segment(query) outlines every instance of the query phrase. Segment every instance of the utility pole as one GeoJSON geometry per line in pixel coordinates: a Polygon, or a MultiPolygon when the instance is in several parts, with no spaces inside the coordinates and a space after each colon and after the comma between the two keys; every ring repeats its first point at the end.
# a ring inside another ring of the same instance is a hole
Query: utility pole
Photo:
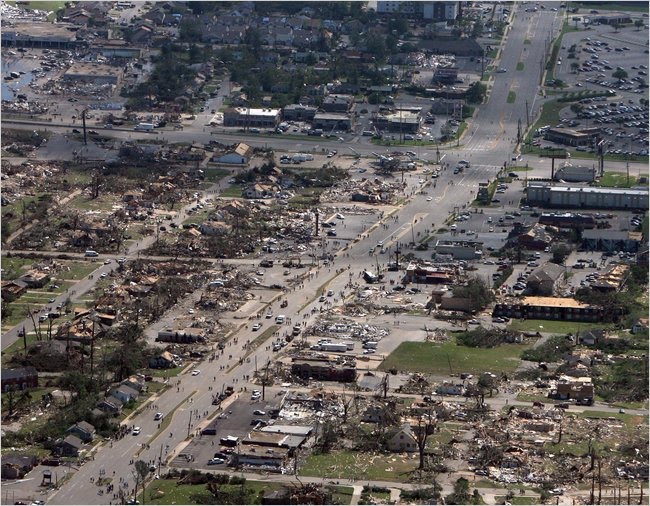
{"type": "Polygon", "coordinates": [[[161,442],[160,449],[159,457],[158,472],[159,476],[161,472],[160,470],[161,468],[162,454],[163,449],[163,445],[161,442]]]}
{"type": "Polygon", "coordinates": [[[521,119],[518,119],[517,132],[517,143],[518,145],[521,141],[521,119]]]}
{"type": "Polygon", "coordinates": [[[190,436],[191,426],[192,416],[192,412],[190,409],[189,418],[187,431],[187,435],[188,437],[190,436]]]}
{"type": "Polygon", "coordinates": [[[527,100],[525,101],[526,111],[527,129],[530,127],[530,123],[529,108],[528,102],[527,100]]]}
{"type": "Polygon", "coordinates": [[[83,135],[84,145],[87,145],[87,140],[86,121],[86,117],[87,109],[83,109],[82,112],[82,121],[83,135]]]}

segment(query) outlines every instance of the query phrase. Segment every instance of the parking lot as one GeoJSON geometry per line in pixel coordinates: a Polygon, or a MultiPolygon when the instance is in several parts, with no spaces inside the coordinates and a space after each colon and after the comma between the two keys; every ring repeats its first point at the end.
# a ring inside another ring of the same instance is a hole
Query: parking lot
{"type": "MultiPolygon", "coordinates": [[[[236,400],[226,407],[208,424],[203,429],[203,433],[200,437],[194,438],[190,444],[174,458],[170,465],[176,467],[209,468],[225,469],[233,452],[233,446],[224,446],[219,442],[224,438],[232,437],[241,439],[258,425],[257,421],[271,422],[270,410],[278,407],[281,397],[277,395],[281,390],[268,388],[266,392],[266,400],[251,400],[251,392],[242,392],[236,400]],[[215,458],[215,454],[220,454],[219,458],[226,462],[219,464],[207,464],[211,459],[215,458]],[[254,414],[256,412],[265,414],[254,414]]],[[[187,412],[178,416],[189,416],[187,412]]]]}
{"type": "MultiPolygon", "coordinates": [[[[616,30],[613,26],[593,25],[588,29],[565,33],[554,71],[554,77],[569,85],[568,90],[577,91],[587,90],[597,92],[607,92],[610,96],[581,99],[578,103],[580,111],[568,106],[560,112],[560,126],[571,128],[584,128],[601,126],[606,145],[606,151],[613,154],[648,155],[648,107],[640,102],[648,99],[648,35],[647,26],[639,30],[632,25],[616,30]]],[[[580,146],[578,151],[593,151],[592,147],[580,146]]],[[[546,141],[542,145],[553,145],[546,141]]]]}

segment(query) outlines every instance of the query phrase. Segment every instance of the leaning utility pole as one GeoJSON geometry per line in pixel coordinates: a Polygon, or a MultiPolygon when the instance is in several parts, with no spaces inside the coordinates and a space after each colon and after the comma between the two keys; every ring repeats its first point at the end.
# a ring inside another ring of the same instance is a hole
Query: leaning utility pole
{"type": "Polygon", "coordinates": [[[87,109],[83,109],[82,112],[82,121],[83,135],[84,145],[87,145],[87,140],[86,121],[86,117],[87,109]]]}
{"type": "Polygon", "coordinates": [[[530,121],[529,110],[528,101],[526,100],[525,102],[526,112],[527,128],[531,127],[530,126],[530,121]]]}

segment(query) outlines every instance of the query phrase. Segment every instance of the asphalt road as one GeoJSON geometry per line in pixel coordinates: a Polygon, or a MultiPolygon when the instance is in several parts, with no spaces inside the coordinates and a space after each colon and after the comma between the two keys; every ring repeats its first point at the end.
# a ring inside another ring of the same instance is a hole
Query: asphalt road
{"type": "MultiPolygon", "coordinates": [[[[419,196],[412,196],[398,213],[400,220],[385,219],[388,228],[372,227],[365,232],[358,242],[350,244],[346,250],[338,253],[332,266],[311,267],[312,278],[304,281],[304,286],[285,295],[289,305],[281,313],[294,316],[294,322],[321,303],[311,300],[325,282],[337,293],[352,279],[357,280],[359,272],[375,259],[367,253],[379,241],[409,240],[411,233],[422,232],[433,224],[440,225],[451,210],[472,200],[477,183],[492,177],[513,150],[518,118],[525,118],[525,97],[533,102],[540,78],[538,65],[532,65],[515,82],[509,73],[497,74],[489,102],[481,107],[471,123],[462,149],[447,151],[450,163],[463,157],[472,161],[472,168],[451,184],[452,175],[447,170],[438,181],[435,188],[427,187],[434,204],[419,196]],[[520,90],[514,104],[506,104],[507,91],[516,83],[520,90]],[[342,273],[336,275],[336,269],[343,269],[342,273]]],[[[175,450],[180,452],[188,435],[209,422],[202,413],[212,413],[211,399],[213,392],[220,391],[223,385],[234,385],[236,389],[246,386],[254,388],[243,379],[254,373],[255,363],[264,365],[274,354],[266,349],[273,337],[253,351],[242,348],[247,331],[235,335],[216,360],[189,365],[202,371],[198,376],[184,374],[171,380],[172,385],[168,390],[151,400],[157,406],[127,420],[124,424],[140,426],[143,432],[138,436],[129,436],[98,449],[93,460],[86,463],[47,501],[52,504],[106,504],[112,500],[112,494],[99,495],[97,487],[90,484],[90,479],[98,477],[101,470],[111,477],[117,489],[119,477],[129,482],[129,488],[133,487],[131,459],[158,461],[162,451],[163,458],[175,450]],[[165,413],[170,420],[170,424],[160,435],[152,415],[158,411],[165,413]],[[240,357],[244,362],[237,366],[240,357]]],[[[555,14],[547,10],[532,16],[515,16],[501,58],[513,73],[522,50],[522,34],[527,33],[534,42],[525,49],[538,57],[540,42],[551,28],[555,14]]],[[[273,145],[276,149],[297,150],[315,146],[309,139],[299,142],[281,137],[261,138],[239,134],[231,136],[214,136],[202,127],[183,131],[149,134],[115,131],[105,133],[122,139],[150,136],[166,140],[204,142],[212,138],[227,139],[231,142],[243,140],[255,146],[273,145]]],[[[377,149],[359,140],[353,148],[365,155],[377,149]]],[[[86,278],[75,287],[78,293],[91,288],[94,281],[86,278]]],[[[318,140],[317,145],[344,147],[345,143],[318,140]]],[[[148,241],[142,241],[126,254],[132,258],[148,241]]],[[[432,160],[436,153],[432,151],[421,150],[421,157],[432,160]]],[[[279,299],[270,305],[276,315],[280,311],[279,299]]],[[[94,275],[110,267],[102,266],[94,275]]],[[[412,180],[411,187],[420,183],[412,180]]]]}

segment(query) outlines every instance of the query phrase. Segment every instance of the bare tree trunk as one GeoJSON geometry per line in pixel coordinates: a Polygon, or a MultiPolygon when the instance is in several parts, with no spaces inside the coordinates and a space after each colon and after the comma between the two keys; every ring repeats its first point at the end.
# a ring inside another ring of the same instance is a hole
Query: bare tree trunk
{"type": "Polygon", "coordinates": [[[601,465],[601,461],[599,457],[598,462],[598,504],[603,504],[601,503],[602,497],[602,486],[601,465]]]}

